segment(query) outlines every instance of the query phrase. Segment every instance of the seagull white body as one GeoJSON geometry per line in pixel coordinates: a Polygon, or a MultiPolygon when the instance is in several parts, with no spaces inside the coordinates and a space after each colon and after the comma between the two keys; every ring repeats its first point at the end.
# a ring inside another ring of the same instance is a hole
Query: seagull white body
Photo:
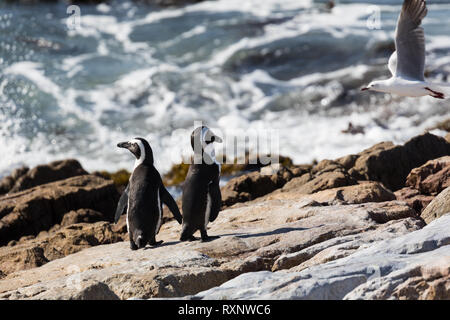
{"type": "Polygon", "coordinates": [[[396,35],[395,42],[396,50],[390,57],[388,65],[392,75],[391,79],[374,81],[365,88],[361,89],[362,91],[366,90],[396,94],[402,96],[413,97],[430,96],[440,99],[444,99],[449,96],[444,92],[443,87],[448,87],[448,84],[436,84],[427,82],[424,78],[425,56],[425,42],[423,29],[420,25],[422,20],[427,14],[426,4],[425,0],[404,0],[403,6],[397,22],[396,35]]]}
{"type": "Polygon", "coordinates": [[[430,91],[426,90],[425,87],[427,87],[433,90],[433,85],[423,81],[414,80],[410,80],[400,77],[392,77],[386,80],[382,80],[375,82],[376,86],[370,90],[381,92],[391,93],[396,94],[400,96],[411,97],[419,97],[423,96],[430,95],[430,91]]]}

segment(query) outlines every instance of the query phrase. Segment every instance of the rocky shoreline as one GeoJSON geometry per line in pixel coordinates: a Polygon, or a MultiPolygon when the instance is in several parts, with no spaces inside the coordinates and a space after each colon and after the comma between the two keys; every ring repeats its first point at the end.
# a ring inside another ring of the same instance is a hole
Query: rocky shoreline
{"type": "Polygon", "coordinates": [[[332,160],[325,160],[313,165],[294,165],[288,161],[278,168],[267,167],[232,178],[222,189],[222,209],[216,221],[209,225],[209,234],[221,236],[212,242],[179,242],[180,227],[165,210],[164,223],[157,237],[164,241],[163,246],[131,252],[128,247],[125,217],[121,217],[118,224],[111,224],[126,172],[116,179],[111,174],[86,172],[78,161],[70,159],[31,168],[19,168],[0,181],[0,299],[114,299],[170,297],[199,299],[450,299],[450,134],[445,139],[426,132],[402,145],[383,142],[359,153],[332,160]]]}

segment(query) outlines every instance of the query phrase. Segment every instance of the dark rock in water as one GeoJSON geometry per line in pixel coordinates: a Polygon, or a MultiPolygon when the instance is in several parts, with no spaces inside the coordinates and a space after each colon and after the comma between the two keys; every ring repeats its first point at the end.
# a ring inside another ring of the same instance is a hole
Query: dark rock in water
{"type": "Polygon", "coordinates": [[[412,169],[420,166],[429,160],[448,155],[450,155],[450,144],[443,138],[427,133],[422,135],[415,137],[407,142],[402,146],[396,146],[389,142],[382,142],[358,154],[358,158],[355,162],[354,166],[349,172],[355,179],[362,180],[369,180],[382,182],[388,188],[394,191],[398,190],[405,186],[406,177],[412,169]]]}
{"type": "Polygon", "coordinates": [[[23,236],[30,235],[37,235],[40,231],[48,230],[56,224],[61,223],[65,214],[73,210],[84,209],[90,209],[95,210],[103,214],[105,220],[112,221],[119,197],[119,195],[112,181],[91,175],[82,175],[32,188],[27,190],[12,194],[7,195],[0,198],[0,245],[4,245],[11,240],[16,240],[23,236]]]}
{"type": "Polygon", "coordinates": [[[101,213],[97,211],[89,209],[80,209],[75,211],[71,211],[65,214],[60,224],[62,227],[67,226],[78,223],[90,223],[107,220],[105,216],[101,213]]]}
{"type": "Polygon", "coordinates": [[[440,193],[436,197],[422,212],[421,216],[425,221],[428,224],[434,220],[450,212],[450,186],[440,193]]]}
{"type": "Polygon", "coordinates": [[[364,127],[362,126],[357,125],[355,126],[350,122],[349,121],[347,129],[343,130],[341,130],[342,133],[351,134],[353,135],[358,134],[364,134],[364,127]]]}
{"type": "Polygon", "coordinates": [[[76,176],[88,174],[77,160],[71,159],[66,159],[68,160],[55,161],[48,164],[38,166],[30,170],[26,168],[15,169],[11,175],[3,179],[0,183],[0,194],[9,193],[13,193],[31,188],[40,185],[76,176]]]}

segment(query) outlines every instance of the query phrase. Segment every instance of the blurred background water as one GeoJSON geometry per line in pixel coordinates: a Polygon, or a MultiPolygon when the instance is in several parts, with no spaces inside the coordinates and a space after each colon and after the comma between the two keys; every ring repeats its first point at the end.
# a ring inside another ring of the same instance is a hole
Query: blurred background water
{"type": "MultiPolygon", "coordinates": [[[[72,31],[67,25],[67,3],[26,5],[0,2],[0,176],[21,165],[29,166],[69,157],[77,158],[87,170],[132,168],[131,156],[116,147],[117,142],[136,136],[147,137],[153,148],[157,166],[163,173],[189,151],[189,135],[196,119],[211,127],[220,129],[225,136],[244,135],[250,130],[276,130],[279,137],[280,154],[291,157],[295,163],[308,163],[315,159],[333,158],[359,151],[381,141],[403,142],[449,116],[449,102],[429,98],[403,98],[382,94],[360,92],[360,88],[375,78],[388,77],[387,60],[392,52],[395,26],[401,6],[401,0],[337,1],[331,10],[326,1],[292,0],[226,0],[208,1],[176,8],[164,8],[128,1],[112,0],[108,4],[81,5],[80,26],[72,31]],[[370,29],[367,22],[374,14],[374,4],[380,11],[380,29],[370,29]],[[359,129],[356,134],[343,133],[350,123],[359,129]]],[[[432,0],[428,2],[429,14],[424,20],[427,48],[427,77],[435,81],[450,81],[450,1],[432,0]]],[[[249,145],[250,153],[256,146],[249,145]]]]}

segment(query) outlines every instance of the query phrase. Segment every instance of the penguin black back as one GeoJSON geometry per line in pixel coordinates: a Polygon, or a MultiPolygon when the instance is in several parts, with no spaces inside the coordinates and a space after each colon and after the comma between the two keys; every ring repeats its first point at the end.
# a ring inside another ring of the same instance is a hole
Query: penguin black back
{"type": "Polygon", "coordinates": [[[191,135],[191,145],[194,151],[194,163],[190,167],[185,181],[183,185],[182,205],[183,217],[183,226],[180,241],[195,240],[193,234],[198,230],[200,230],[202,241],[210,239],[207,234],[206,230],[208,222],[214,221],[220,211],[221,201],[221,196],[219,184],[220,176],[220,164],[216,161],[212,142],[222,142],[222,139],[214,134],[209,128],[203,126],[195,129],[191,135]]]}
{"type": "Polygon", "coordinates": [[[126,142],[118,143],[118,147],[128,149],[136,158],[134,169],[126,190],[122,195],[118,207],[118,211],[123,210],[122,206],[126,203],[127,211],[127,224],[130,241],[130,246],[133,250],[144,247],[148,243],[152,245],[156,245],[162,242],[156,242],[155,236],[159,231],[162,221],[162,202],[166,203],[169,207],[177,220],[181,224],[181,216],[175,202],[163,185],[161,177],[159,173],[153,164],[153,153],[151,147],[145,139],[141,138],[136,138],[126,142]]]}

